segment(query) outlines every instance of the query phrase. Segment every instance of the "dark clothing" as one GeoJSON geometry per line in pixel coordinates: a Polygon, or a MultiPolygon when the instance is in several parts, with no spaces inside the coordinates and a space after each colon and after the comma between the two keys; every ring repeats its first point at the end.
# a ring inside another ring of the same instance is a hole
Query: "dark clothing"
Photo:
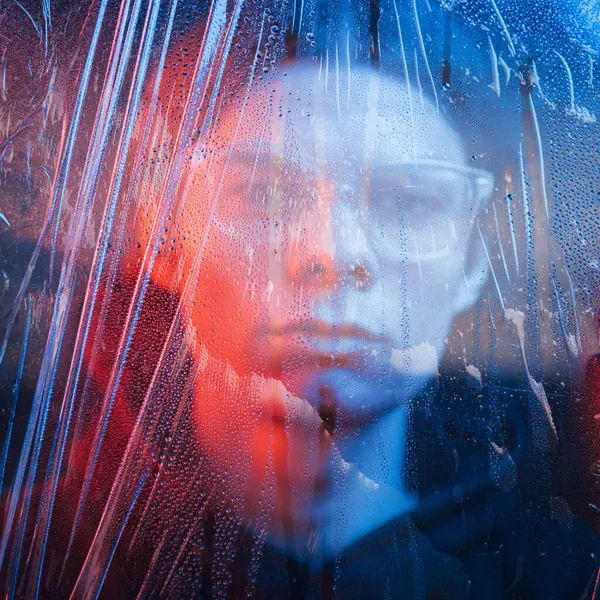
{"type": "MultiPolygon", "coordinates": [[[[566,600],[592,597],[600,560],[600,536],[573,509],[586,493],[585,481],[573,489],[575,466],[586,458],[557,420],[558,442],[537,397],[518,381],[482,384],[443,373],[414,404],[409,421],[406,479],[420,499],[416,511],[378,528],[317,570],[288,557],[214,508],[198,527],[196,550],[190,549],[188,558],[178,557],[182,568],[157,597],[211,597],[309,600],[323,598],[424,600],[447,599],[566,600]],[[569,454],[563,462],[553,459],[560,452],[569,454]]],[[[156,583],[164,581],[159,571],[155,571],[156,583]]],[[[166,559],[165,569],[173,567],[166,559]]]]}
{"type": "MultiPolygon", "coordinates": [[[[496,599],[563,599],[591,597],[599,563],[600,539],[595,530],[578,519],[561,493],[569,494],[551,479],[551,437],[532,434],[533,422],[551,435],[541,418],[541,406],[532,402],[529,392],[498,384],[476,387],[467,381],[447,377],[431,387],[413,408],[408,446],[409,474],[420,500],[416,511],[369,534],[315,573],[267,547],[256,584],[259,598],[301,598],[496,599]]],[[[243,571],[243,560],[238,555],[238,574],[243,571]]],[[[574,492],[580,495],[585,493],[582,487],[574,492]]],[[[571,461],[578,460],[571,451],[571,461]]]]}
{"type": "MultiPolygon", "coordinates": [[[[107,505],[115,509],[113,528],[103,533],[97,564],[88,573],[101,587],[100,598],[241,598],[249,596],[268,599],[446,599],[567,600],[592,597],[600,560],[600,539],[585,510],[594,484],[584,447],[579,446],[581,405],[570,403],[554,417],[557,436],[526,378],[483,378],[483,382],[445,371],[412,403],[408,423],[405,480],[418,499],[417,510],[370,533],[320,569],[313,570],[271,548],[265,538],[255,533],[254,523],[245,526],[232,506],[235,501],[218,483],[219,476],[197,450],[197,440],[185,397],[190,393],[191,358],[183,359],[183,336],[177,337],[164,362],[179,368],[169,371],[147,409],[144,432],[125,484],[131,493],[108,497],[158,361],[177,305],[174,297],[150,284],[142,309],[103,442],[66,565],[59,580],[83,484],[103,396],[125,314],[133,290],[124,279],[113,285],[107,310],[111,313],[110,328],[102,333],[103,356],[87,391],[88,422],[78,433],[80,446],[75,447],[66,480],[59,486],[48,541],[40,597],[56,599],[70,597],[107,505]]],[[[26,597],[34,575],[23,562],[17,597],[26,597]]],[[[560,392],[548,386],[547,393],[556,405],[575,396],[574,390],[560,392]]],[[[28,533],[24,548],[32,541],[28,533]]]]}

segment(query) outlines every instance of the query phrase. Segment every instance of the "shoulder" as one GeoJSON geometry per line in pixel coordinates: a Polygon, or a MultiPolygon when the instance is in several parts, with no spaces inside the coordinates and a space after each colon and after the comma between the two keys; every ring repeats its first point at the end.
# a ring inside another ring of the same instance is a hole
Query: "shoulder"
{"type": "MultiPolygon", "coordinates": [[[[486,597],[486,582],[500,577],[519,578],[526,589],[539,589],[542,598],[575,597],[582,593],[595,566],[593,550],[600,540],[595,530],[578,515],[575,506],[561,484],[558,455],[568,446],[573,435],[565,425],[565,411],[556,411],[551,422],[539,398],[524,377],[496,378],[479,382],[443,373],[441,378],[414,407],[408,448],[410,481],[420,501],[414,515],[415,523],[437,550],[458,558],[481,597],[486,597]],[[565,570],[558,569],[559,564],[567,565],[565,570]],[[559,596],[551,589],[563,590],[559,596]],[[555,438],[554,427],[558,432],[558,442],[555,438]]],[[[546,390],[550,405],[572,398],[574,391],[567,391],[559,399],[550,381],[546,390]]],[[[570,451],[571,460],[582,460],[570,451]]]]}

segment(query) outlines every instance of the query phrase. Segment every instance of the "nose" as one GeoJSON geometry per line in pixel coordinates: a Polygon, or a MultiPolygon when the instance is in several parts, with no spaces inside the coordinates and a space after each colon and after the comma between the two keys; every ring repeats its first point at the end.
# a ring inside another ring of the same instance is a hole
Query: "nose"
{"type": "Polygon", "coordinates": [[[347,197],[339,196],[330,181],[324,180],[317,185],[315,197],[302,212],[294,220],[292,225],[289,262],[289,276],[295,283],[328,292],[339,287],[349,287],[361,290],[368,290],[375,281],[377,260],[370,246],[364,223],[360,218],[358,203],[347,197]]]}

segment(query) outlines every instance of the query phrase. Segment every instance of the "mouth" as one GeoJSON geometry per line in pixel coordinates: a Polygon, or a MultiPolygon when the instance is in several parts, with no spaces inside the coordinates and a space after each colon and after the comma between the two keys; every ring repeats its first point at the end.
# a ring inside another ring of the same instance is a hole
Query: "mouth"
{"type": "Polygon", "coordinates": [[[318,320],[297,320],[282,324],[273,325],[262,331],[267,336],[269,352],[269,364],[278,366],[274,370],[289,369],[293,370],[299,368],[304,371],[347,370],[357,372],[367,372],[385,353],[385,347],[390,343],[385,336],[375,334],[355,324],[347,324],[334,325],[318,320]]]}
{"type": "Polygon", "coordinates": [[[316,340],[329,340],[333,341],[344,340],[352,340],[363,341],[374,343],[382,343],[386,342],[386,337],[381,335],[377,335],[355,324],[344,323],[339,325],[330,324],[320,320],[299,320],[280,325],[271,326],[267,331],[268,335],[275,338],[288,338],[294,336],[303,336],[312,338],[316,340]]]}

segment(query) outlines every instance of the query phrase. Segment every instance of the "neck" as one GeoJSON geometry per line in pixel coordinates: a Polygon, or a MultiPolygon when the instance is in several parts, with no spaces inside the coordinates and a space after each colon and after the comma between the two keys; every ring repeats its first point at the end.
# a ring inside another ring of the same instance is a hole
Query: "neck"
{"type": "Polygon", "coordinates": [[[329,509],[323,523],[326,532],[324,550],[326,554],[336,554],[391,520],[409,512],[414,506],[414,500],[406,490],[403,479],[407,416],[407,407],[404,406],[383,417],[356,435],[342,439],[334,448],[332,459],[333,467],[338,460],[347,473],[346,477],[335,480],[329,502],[329,509]]]}
{"type": "Polygon", "coordinates": [[[398,408],[365,427],[358,432],[347,434],[341,426],[339,434],[339,441],[333,442],[343,460],[352,465],[365,477],[377,483],[401,490],[404,485],[402,472],[405,450],[407,407],[403,406],[398,408]]]}
{"type": "MultiPolygon", "coordinates": [[[[405,489],[403,478],[407,415],[407,407],[403,406],[356,432],[345,432],[343,426],[336,428],[329,457],[320,474],[314,501],[307,506],[298,506],[295,512],[295,548],[286,548],[287,551],[316,566],[343,551],[357,541],[392,520],[411,511],[416,502],[405,489]],[[316,544],[309,545],[310,539],[320,541],[316,544]]],[[[287,546],[275,533],[273,541],[278,546],[287,546]]]]}

